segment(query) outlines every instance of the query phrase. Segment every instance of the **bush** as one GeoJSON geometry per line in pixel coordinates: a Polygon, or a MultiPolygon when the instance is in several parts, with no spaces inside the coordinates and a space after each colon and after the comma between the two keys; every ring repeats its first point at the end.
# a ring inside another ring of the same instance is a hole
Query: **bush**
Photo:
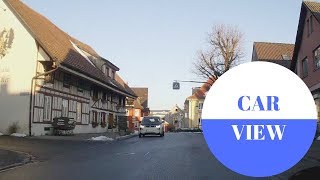
{"type": "Polygon", "coordinates": [[[20,128],[18,124],[18,122],[14,122],[13,124],[9,126],[8,130],[9,134],[17,133],[20,128]]]}

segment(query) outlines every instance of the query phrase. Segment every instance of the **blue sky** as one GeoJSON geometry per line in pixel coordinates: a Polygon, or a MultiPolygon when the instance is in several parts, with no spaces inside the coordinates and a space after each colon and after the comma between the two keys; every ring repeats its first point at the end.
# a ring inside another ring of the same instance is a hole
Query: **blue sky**
{"type": "Polygon", "coordinates": [[[102,56],[108,59],[119,67],[122,78],[132,86],[149,88],[149,105],[151,109],[170,109],[176,104],[182,107],[185,99],[191,95],[191,88],[202,84],[182,83],[179,91],[172,90],[172,80],[202,80],[191,72],[199,49],[205,48],[207,35],[214,24],[221,24],[236,25],[244,34],[245,61],[251,61],[252,46],[254,41],[260,41],[294,43],[297,29],[301,4],[301,0],[227,0],[220,1],[212,0],[164,0],[160,1],[140,0],[102,0],[57,0],[53,1],[23,0],[29,6],[48,18],[63,30],[80,40],[90,45],[102,56]]]}

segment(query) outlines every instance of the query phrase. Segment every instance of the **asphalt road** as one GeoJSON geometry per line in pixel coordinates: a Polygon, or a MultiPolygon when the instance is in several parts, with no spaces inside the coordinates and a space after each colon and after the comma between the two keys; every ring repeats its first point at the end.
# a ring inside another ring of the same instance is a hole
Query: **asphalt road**
{"type": "Polygon", "coordinates": [[[89,180],[110,179],[114,180],[139,179],[155,180],[178,179],[197,179],[253,179],[235,173],[227,169],[212,156],[205,142],[202,134],[186,133],[167,133],[164,138],[158,137],[146,137],[140,139],[136,137],[121,141],[109,142],[79,142],[51,140],[29,139],[23,139],[8,137],[0,137],[0,148],[11,149],[29,153],[35,157],[35,162],[19,167],[0,172],[0,180],[44,180],[65,180],[63,179],[89,180]]]}
{"type": "Polygon", "coordinates": [[[8,137],[0,139],[0,148],[3,147],[29,153],[36,157],[36,162],[24,166],[9,170],[0,173],[0,179],[22,179],[31,180],[44,179],[48,180],[65,179],[86,179],[124,179],[206,179],[246,179],[248,178],[236,174],[227,169],[214,159],[207,147],[203,138],[202,134],[186,133],[169,133],[164,137],[146,137],[140,139],[136,137],[118,142],[103,142],[98,143],[86,142],[57,141],[30,139],[20,139],[8,137]]]}

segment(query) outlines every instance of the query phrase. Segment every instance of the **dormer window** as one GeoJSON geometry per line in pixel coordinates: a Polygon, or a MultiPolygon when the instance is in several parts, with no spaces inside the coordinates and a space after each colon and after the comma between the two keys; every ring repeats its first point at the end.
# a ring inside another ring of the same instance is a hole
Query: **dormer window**
{"type": "Polygon", "coordinates": [[[114,79],[115,79],[115,71],[112,70],[111,73],[111,78],[114,79]]]}
{"type": "Polygon", "coordinates": [[[106,68],[104,64],[102,67],[102,71],[105,75],[106,73],[106,68]]]}
{"type": "Polygon", "coordinates": [[[105,64],[103,65],[102,65],[101,69],[103,73],[104,74],[109,77],[110,76],[109,71],[109,67],[105,64]]]}

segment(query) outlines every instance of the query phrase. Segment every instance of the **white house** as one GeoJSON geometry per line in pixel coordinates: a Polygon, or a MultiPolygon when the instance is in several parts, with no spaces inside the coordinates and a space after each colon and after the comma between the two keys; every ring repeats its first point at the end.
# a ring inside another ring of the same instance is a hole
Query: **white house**
{"type": "Polygon", "coordinates": [[[186,128],[187,126],[187,122],[185,122],[184,111],[177,105],[175,105],[165,116],[165,121],[171,124],[176,128],[174,129],[186,128]]]}
{"type": "Polygon", "coordinates": [[[77,122],[74,133],[95,133],[108,131],[116,128],[117,119],[125,116],[125,100],[127,97],[136,98],[135,94],[130,92],[115,80],[115,75],[119,68],[107,60],[98,55],[89,45],[85,44],[69,35],[60,29],[43,16],[34,11],[19,0],[0,0],[0,132],[8,135],[10,126],[16,123],[19,133],[35,136],[40,135],[49,134],[53,118],[60,116],[74,118],[77,122]]]}

